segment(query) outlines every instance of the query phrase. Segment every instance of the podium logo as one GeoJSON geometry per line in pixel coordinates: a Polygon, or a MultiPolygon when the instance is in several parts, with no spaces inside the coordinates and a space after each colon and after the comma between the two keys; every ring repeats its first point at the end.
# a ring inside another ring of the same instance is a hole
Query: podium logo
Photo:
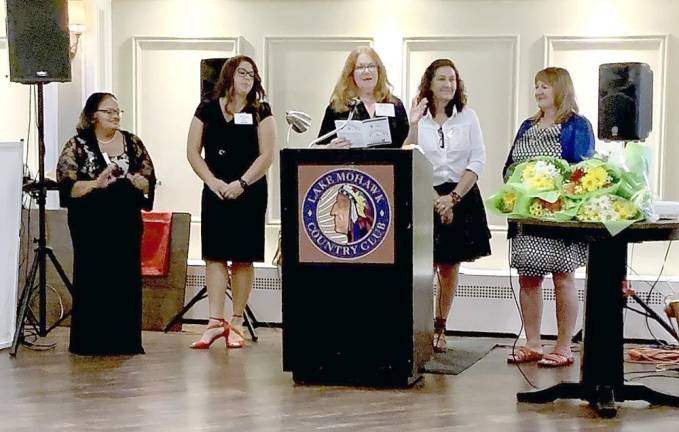
{"type": "Polygon", "coordinates": [[[391,219],[390,203],[381,185],[371,176],[361,171],[353,169],[338,169],[324,174],[313,182],[304,197],[302,217],[306,234],[317,249],[329,256],[340,259],[355,259],[369,254],[378,248],[386,236],[391,219]]]}

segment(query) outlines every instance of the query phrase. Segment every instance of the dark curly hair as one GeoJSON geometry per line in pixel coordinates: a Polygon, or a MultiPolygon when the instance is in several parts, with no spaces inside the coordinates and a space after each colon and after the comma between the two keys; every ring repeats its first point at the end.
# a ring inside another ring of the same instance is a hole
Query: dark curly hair
{"type": "Polygon", "coordinates": [[[447,117],[452,116],[454,106],[460,113],[467,103],[467,98],[463,81],[460,76],[459,72],[454,63],[448,59],[437,59],[430,64],[425,71],[421,79],[418,89],[417,102],[419,103],[422,99],[427,98],[427,109],[434,117],[435,111],[433,96],[431,89],[431,84],[437,69],[441,67],[451,67],[455,72],[456,86],[456,90],[452,100],[446,105],[445,110],[447,117]]]}

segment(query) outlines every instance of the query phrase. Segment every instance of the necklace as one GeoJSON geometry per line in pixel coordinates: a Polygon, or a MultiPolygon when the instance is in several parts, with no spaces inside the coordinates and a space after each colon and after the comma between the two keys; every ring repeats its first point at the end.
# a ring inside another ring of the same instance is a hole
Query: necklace
{"type": "Polygon", "coordinates": [[[107,140],[107,141],[97,138],[97,141],[101,144],[109,144],[115,139],[116,135],[115,130],[114,133],[111,139],[107,140]]]}
{"type": "MultiPolygon", "coordinates": [[[[111,144],[116,137],[116,132],[114,129],[113,134],[113,135],[110,140],[107,141],[97,138],[97,142],[100,144],[111,144]]],[[[95,136],[96,138],[96,133],[95,136]]]]}

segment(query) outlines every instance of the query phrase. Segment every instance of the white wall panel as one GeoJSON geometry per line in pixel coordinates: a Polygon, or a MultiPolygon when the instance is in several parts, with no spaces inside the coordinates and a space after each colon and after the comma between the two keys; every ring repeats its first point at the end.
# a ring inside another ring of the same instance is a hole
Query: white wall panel
{"type": "Polygon", "coordinates": [[[0,249],[2,253],[0,257],[0,349],[8,347],[11,343],[15,330],[15,316],[17,301],[17,293],[19,253],[19,237],[21,218],[20,208],[22,192],[21,162],[22,158],[22,145],[18,142],[0,142],[0,201],[2,205],[0,209],[0,249]]]}
{"type": "MultiPolygon", "coordinates": [[[[29,111],[29,104],[30,86],[21,84],[10,82],[9,73],[8,48],[8,43],[6,37],[0,37],[0,93],[3,103],[0,103],[0,141],[16,141],[27,138],[27,134],[29,111]]],[[[37,160],[35,156],[36,150],[28,153],[29,157],[32,156],[31,160],[37,160]]],[[[35,141],[37,144],[37,135],[32,135],[36,137],[35,141]]],[[[26,155],[26,148],[24,152],[26,155]]]]}

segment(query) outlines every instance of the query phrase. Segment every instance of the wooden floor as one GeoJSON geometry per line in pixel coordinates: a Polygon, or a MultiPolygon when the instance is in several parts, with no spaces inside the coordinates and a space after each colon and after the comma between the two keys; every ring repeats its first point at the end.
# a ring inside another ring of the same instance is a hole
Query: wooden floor
{"type": "MultiPolygon", "coordinates": [[[[514,393],[529,388],[517,369],[503,361],[509,350],[497,348],[474,366],[458,376],[426,375],[423,381],[412,389],[382,390],[349,387],[297,386],[281,367],[281,331],[277,329],[259,329],[260,341],[241,350],[225,351],[223,343],[206,352],[187,349],[199,328],[191,327],[183,334],[144,333],[144,343],[147,354],[133,357],[95,358],[74,356],[67,352],[67,329],[56,329],[47,339],[57,343],[55,350],[40,353],[21,348],[17,358],[11,358],[6,350],[0,351],[0,430],[17,432],[42,430],[59,431],[308,431],[321,430],[342,431],[523,431],[679,431],[679,408],[649,407],[645,402],[625,402],[614,419],[599,419],[583,402],[561,401],[545,405],[517,404],[514,393]]],[[[564,380],[576,380],[580,367],[576,366],[555,371],[526,367],[527,374],[537,386],[546,386],[564,380]]],[[[650,378],[642,382],[679,395],[679,380],[650,378]]]]}

